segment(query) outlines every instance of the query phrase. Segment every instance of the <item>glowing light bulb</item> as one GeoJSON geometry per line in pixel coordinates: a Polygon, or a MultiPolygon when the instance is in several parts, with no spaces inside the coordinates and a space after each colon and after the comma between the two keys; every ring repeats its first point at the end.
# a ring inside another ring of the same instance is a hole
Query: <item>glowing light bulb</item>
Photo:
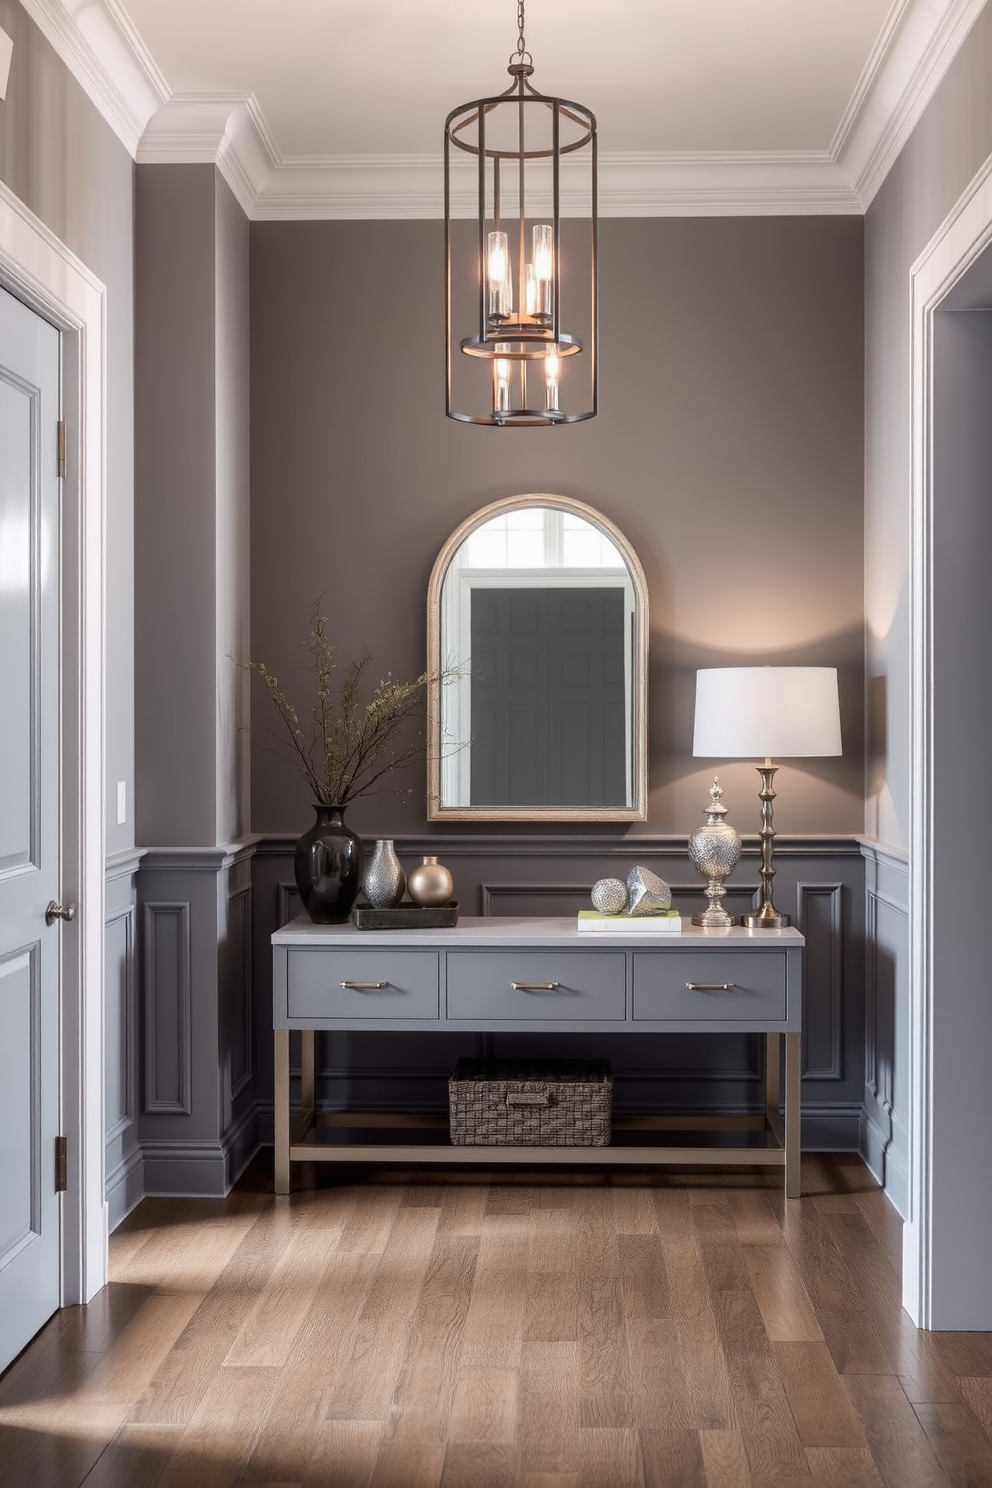
{"type": "Polygon", "coordinates": [[[552,288],[554,276],[554,262],[552,228],[550,224],[535,224],[532,229],[532,244],[534,284],[534,307],[530,313],[550,318],[552,314],[552,288]]]}
{"type": "Polygon", "coordinates": [[[560,358],[556,348],[549,351],[544,360],[544,366],[546,390],[545,407],[550,410],[558,410],[559,402],[560,358]]]}
{"type": "Polygon", "coordinates": [[[509,258],[507,234],[502,231],[491,231],[488,235],[487,264],[488,294],[488,312],[491,319],[503,319],[510,315],[512,305],[509,271],[509,258]]]}
{"type": "MultiPolygon", "coordinates": [[[[493,397],[495,413],[505,412],[509,411],[510,403],[510,386],[511,364],[510,360],[503,356],[497,356],[493,363],[493,378],[494,388],[493,397]]],[[[506,351],[506,347],[502,345],[497,345],[496,349],[498,353],[506,351]]]]}

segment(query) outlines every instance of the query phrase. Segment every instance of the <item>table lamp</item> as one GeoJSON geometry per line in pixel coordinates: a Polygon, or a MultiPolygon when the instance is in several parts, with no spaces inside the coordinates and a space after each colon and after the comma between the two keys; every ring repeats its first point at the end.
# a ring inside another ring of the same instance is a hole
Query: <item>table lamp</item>
{"type": "Polygon", "coordinates": [[[751,928],[778,928],[789,925],[789,916],[777,910],[772,897],[774,834],[773,824],[774,778],[778,767],[772,764],[772,757],[832,756],[842,754],[836,667],[752,667],[700,669],[697,675],[693,755],[703,757],[763,757],[764,763],[757,766],[761,780],[761,900],[759,909],[741,916],[741,923],[751,928]]]}

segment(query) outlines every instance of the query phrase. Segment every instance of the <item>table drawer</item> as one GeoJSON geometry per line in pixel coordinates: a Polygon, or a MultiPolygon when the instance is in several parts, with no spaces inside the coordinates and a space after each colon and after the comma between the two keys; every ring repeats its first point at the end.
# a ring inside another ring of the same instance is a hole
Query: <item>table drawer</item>
{"type": "Polygon", "coordinates": [[[447,1017],[483,1020],[496,1024],[505,1021],[522,1022],[548,1020],[577,1021],[614,1020],[622,1023],[625,1017],[625,957],[623,953],[537,951],[523,949],[512,951],[449,952],[447,959],[447,1017]]]}
{"type": "Polygon", "coordinates": [[[357,950],[292,948],[288,953],[288,1015],[290,1019],[363,1019],[439,1019],[439,955],[433,951],[414,952],[370,947],[357,950]]]}
{"type": "Polygon", "coordinates": [[[742,954],[695,952],[641,952],[633,953],[633,1020],[638,1021],[671,1019],[722,1022],[785,1020],[787,1007],[787,961],[784,953],[759,951],[742,954]]]}

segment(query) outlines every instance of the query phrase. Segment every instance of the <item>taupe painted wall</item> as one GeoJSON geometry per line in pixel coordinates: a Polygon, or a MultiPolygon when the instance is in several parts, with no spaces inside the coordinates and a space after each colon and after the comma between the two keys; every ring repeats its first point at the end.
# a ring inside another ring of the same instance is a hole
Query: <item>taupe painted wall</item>
{"type": "Polygon", "coordinates": [[[866,215],[866,598],[870,739],[866,828],[871,834],[898,847],[908,848],[912,783],[910,779],[910,711],[909,516],[911,461],[910,426],[910,268],[992,150],[992,10],[985,8],[866,215]]]}
{"type": "Polygon", "coordinates": [[[208,846],[233,840],[244,830],[242,752],[244,680],[230,658],[245,649],[247,634],[248,452],[248,224],[214,166],[139,166],[136,189],[136,453],[136,743],[141,766],[137,792],[137,841],[148,846],[208,846]]]}
{"type": "MultiPolygon", "coordinates": [[[[699,820],[713,766],[690,758],[695,668],[741,661],[838,664],[842,674],[843,759],[794,763],[780,775],[775,824],[781,832],[859,832],[863,819],[863,224],[859,217],[605,221],[601,233],[601,412],[594,421],[564,429],[500,430],[459,425],[443,417],[442,241],[439,223],[256,223],[251,226],[252,426],[252,649],[296,692],[310,599],[322,591],[342,662],[369,646],[376,671],[415,676],[424,666],[425,593],[432,562],[451,529],[470,512],[505,494],[547,490],[575,496],[598,507],[624,530],[645,565],[651,597],[650,818],[645,831],[683,833],[699,820]]],[[[269,703],[260,689],[253,698],[252,830],[290,832],[309,820],[308,797],[296,774],[269,751],[269,703]]],[[[350,818],[363,833],[423,830],[423,771],[416,771],[410,804],[385,795],[356,803],[350,818]]],[[[757,830],[757,776],[750,764],[721,768],[732,819],[744,831],[757,830]]]]}
{"type": "Polygon", "coordinates": [[[12,65],[6,100],[0,104],[0,178],[78,257],[106,286],[107,342],[106,429],[106,848],[108,857],[134,844],[133,807],[124,826],[116,823],[116,781],[125,780],[129,802],[134,788],[133,515],[133,167],[130,157],[16,0],[0,0],[0,25],[13,39],[12,65]]]}

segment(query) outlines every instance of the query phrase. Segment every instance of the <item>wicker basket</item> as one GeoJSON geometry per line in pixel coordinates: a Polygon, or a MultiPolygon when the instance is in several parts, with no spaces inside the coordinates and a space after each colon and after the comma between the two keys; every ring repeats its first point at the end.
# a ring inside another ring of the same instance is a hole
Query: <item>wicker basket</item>
{"type": "Polygon", "coordinates": [[[610,1145],[613,1079],[609,1062],[548,1059],[529,1061],[480,1060],[460,1058],[449,1080],[450,1141],[455,1145],[506,1145],[561,1147],[610,1145]]]}

